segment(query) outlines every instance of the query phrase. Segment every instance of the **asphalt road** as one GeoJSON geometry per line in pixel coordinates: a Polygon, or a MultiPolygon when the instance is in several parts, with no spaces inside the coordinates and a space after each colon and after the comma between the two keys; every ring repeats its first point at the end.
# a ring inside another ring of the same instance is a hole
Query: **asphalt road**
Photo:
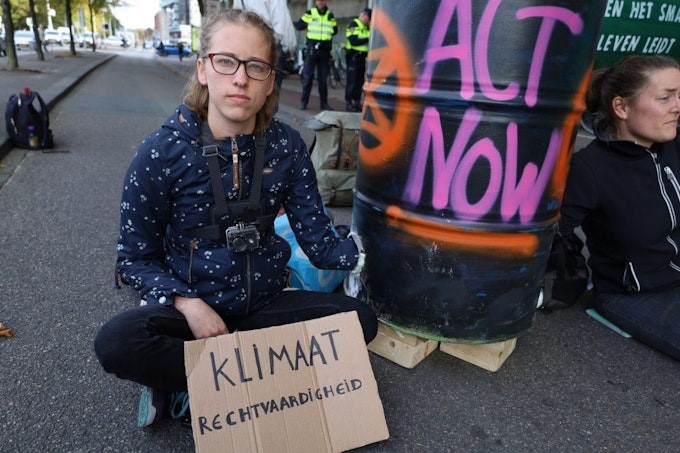
{"type": "MultiPolygon", "coordinates": [[[[162,122],[180,101],[185,78],[152,60],[120,55],[93,72],[51,111],[51,122],[59,143],[54,151],[21,153],[15,172],[0,189],[0,321],[14,329],[15,337],[0,339],[0,449],[9,452],[181,452],[193,450],[191,431],[173,422],[164,422],[146,429],[136,428],[136,409],[140,387],[102,372],[93,353],[92,340],[102,322],[137,302],[131,289],[114,289],[113,280],[119,199],[124,171],[139,142],[162,122]]],[[[562,451],[677,452],[680,441],[680,364],[632,340],[627,340],[591,320],[579,306],[550,313],[538,312],[533,327],[518,339],[517,347],[498,372],[492,373],[437,351],[410,371],[371,353],[371,359],[391,436],[389,440],[356,450],[364,452],[475,452],[562,451]]],[[[301,116],[292,106],[282,105],[280,118],[295,123],[301,116]]]]}

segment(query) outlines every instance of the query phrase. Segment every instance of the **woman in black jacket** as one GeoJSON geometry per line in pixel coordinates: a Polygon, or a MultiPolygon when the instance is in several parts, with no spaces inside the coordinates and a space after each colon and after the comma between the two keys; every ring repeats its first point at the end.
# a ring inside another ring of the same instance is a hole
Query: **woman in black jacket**
{"type": "MultiPolygon", "coordinates": [[[[596,308],[604,316],[642,342],[680,360],[680,140],[678,134],[678,122],[680,115],[680,65],[675,60],[661,56],[635,56],[625,58],[610,69],[595,71],[585,100],[596,138],[585,148],[573,156],[561,211],[560,232],[565,244],[579,244],[573,230],[580,225],[586,235],[596,308]]],[[[579,247],[572,247],[574,253],[580,253],[579,247]]]]}

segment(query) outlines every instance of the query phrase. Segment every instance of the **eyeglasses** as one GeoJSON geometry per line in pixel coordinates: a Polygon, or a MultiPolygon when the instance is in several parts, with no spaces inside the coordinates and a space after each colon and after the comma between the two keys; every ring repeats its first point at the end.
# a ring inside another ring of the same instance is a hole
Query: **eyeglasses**
{"type": "Polygon", "coordinates": [[[269,77],[273,70],[273,67],[269,64],[265,62],[257,60],[241,60],[229,55],[216,53],[209,53],[206,57],[210,59],[213,69],[217,72],[224,75],[232,75],[236,73],[242,64],[244,65],[246,74],[249,78],[260,81],[264,81],[269,77]]]}

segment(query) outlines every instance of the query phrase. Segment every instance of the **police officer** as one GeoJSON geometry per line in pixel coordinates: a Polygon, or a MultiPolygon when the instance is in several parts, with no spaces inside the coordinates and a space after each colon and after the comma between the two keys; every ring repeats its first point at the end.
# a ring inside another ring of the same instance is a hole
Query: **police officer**
{"type": "Polygon", "coordinates": [[[182,41],[178,41],[177,47],[179,60],[180,62],[183,60],[184,44],[182,41]]]}
{"type": "Polygon", "coordinates": [[[329,74],[333,36],[338,32],[336,19],[333,14],[327,7],[326,0],[315,0],[316,6],[305,12],[295,25],[297,30],[306,30],[306,43],[303,72],[303,89],[299,107],[301,110],[305,110],[309,101],[314,75],[314,68],[317,70],[318,89],[320,98],[320,109],[325,110],[333,110],[328,103],[327,78],[329,74]]]}
{"type": "Polygon", "coordinates": [[[357,112],[361,111],[361,96],[366,67],[366,59],[370,34],[370,30],[369,25],[371,17],[371,8],[364,8],[358,16],[348,26],[346,30],[346,59],[347,77],[345,91],[346,110],[352,112],[357,112]]]}

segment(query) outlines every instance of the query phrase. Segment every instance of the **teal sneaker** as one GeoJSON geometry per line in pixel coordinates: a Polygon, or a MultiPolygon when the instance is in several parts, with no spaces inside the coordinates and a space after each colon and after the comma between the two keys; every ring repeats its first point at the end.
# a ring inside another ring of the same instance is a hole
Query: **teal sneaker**
{"type": "Polygon", "coordinates": [[[169,415],[171,419],[181,421],[182,426],[191,428],[191,419],[188,394],[187,392],[174,392],[170,398],[170,406],[169,415]]]}
{"type": "Polygon", "coordinates": [[[146,427],[162,419],[167,418],[181,421],[183,425],[190,424],[190,417],[188,393],[186,391],[168,392],[158,390],[143,386],[140,397],[137,423],[139,427],[146,427]]]}
{"type": "Polygon", "coordinates": [[[140,397],[138,411],[138,418],[137,423],[138,427],[144,427],[148,426],[164,417],[165,407],[168,400],[168,394],[162,391],[156,390],[143,385],[140,397]]]}

